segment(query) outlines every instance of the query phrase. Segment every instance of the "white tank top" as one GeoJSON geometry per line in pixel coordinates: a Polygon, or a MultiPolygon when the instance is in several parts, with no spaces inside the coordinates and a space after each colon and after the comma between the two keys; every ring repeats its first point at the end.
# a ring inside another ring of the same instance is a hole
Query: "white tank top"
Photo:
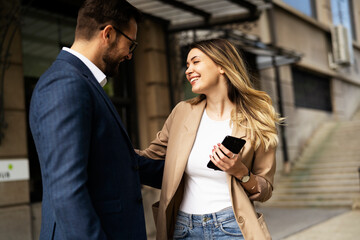
{"type": "Polygon", "coordinates": [[[206,167],[212,153],[213,146],[222,141],[226,135],[231,135],[232,130],[230,127],[230,119],[223,121],[216,121],[209,118],[205,110],[202,117],[193,147],[189,156],[187,165],[185,171],[185,184],[183,200],[180,206],[180,210],[189,214],[203,214],[216,212],[223,209],[231,206],[231,200],[227,182],[226,173],[222,171],[216,171],[206,167]]]}

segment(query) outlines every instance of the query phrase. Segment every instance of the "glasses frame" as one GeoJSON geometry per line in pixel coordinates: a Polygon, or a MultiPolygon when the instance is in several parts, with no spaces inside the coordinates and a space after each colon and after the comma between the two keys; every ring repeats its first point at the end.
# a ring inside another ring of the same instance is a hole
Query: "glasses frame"
{"type": "MultiPolygon", "coordinates": [[[[133,53],[138,45],[138,42],[132,39],[119,29],[116,27],[112,25],[111,25],[114,29],[116,31],[123,35],[124,37],[131,41],[132,44],[130,45],[129,50],[129,54],[133,53]]],[[[102,27],[101,26],[100,30],[103,30],[105,27],[106,26],[102,27]]]]}

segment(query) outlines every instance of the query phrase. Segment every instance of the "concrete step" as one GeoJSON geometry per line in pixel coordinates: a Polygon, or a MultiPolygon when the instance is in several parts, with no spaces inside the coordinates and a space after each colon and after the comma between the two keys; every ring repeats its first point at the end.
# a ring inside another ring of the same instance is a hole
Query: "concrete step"
{"type": "Polygon", "coordinates": [[[323,148],[321,149],[317,148],[313,150],[309,149],[305,152],[303,153],[303,157],[316,157],[316,158],[322,155],[329,157],[334,156],[350,156],[360,156],[358,155],[360,152],[359,145],[357,142],[355,145],[350,148],[351,147],[342,146],[338,146],[340,144],[337,144],[337,146],[325,146],[327,145],[320,146],[323,148]],[[347,151],[344,150],[351,150],[351,152],[347,151]]]}
{"type": "Polygon", "coordinates": [[[350,130],[346,130],[340,129],[342,132],[336,133],[332,136],[331,140],[333,141],[337,141],[340,144],[344,146],[346,146],[346,144],[349,144],[357,142],[356,137],[356,131],[357,133],[360,129],[360,128],[356,127],[358,128],[352,128],[350,132],[350,130]],[[349,137],[355,137],[355,141],[351,141],[353,140],[349,137]]]}
{"type": "MultiPolygon", "coordinates": [[[[331,142],[325,144],[324,147],[323,151],[320,153],[329,155],[330,154],[341,154],[345,152],[344,150],[351,150],[357,153],[360,151],[359,148],[359,142],[355,142],[349,143],[340,142],[333,140],[327,140],[331,142]],[[340,153],[339,151],[340,149],[340,153]]],[[[359,131],[360,133],[360,130],[359,131]]]]}
{"type": "MultiPolygon", "coordinates": [[[[323,145],[322,154],[341,154],[345,152],[345,151],[342,150],[348,149],[352,150],[355,152],[360,152],[358,142],[347,143],[345,142],[339,142],[331,139],[326,141],[330,141],[329,142],[323,145]],[[339,153],[338,150],[341,150],[339,153]]],[[[359,131],[360,133],[360,130],[359,131]]]]}
{"type": "Polygon", "coordinates": [[[321,201],[316,200],[312,201],[289,201],[285,202],[279,201],[268,201],[264,203],[262,203],[262,206],[267,207],[327,207],[331,208],[338,207],[345,207],[349,208],[353,205],[353,200],[335,200],[321,201]]]}
{"type": "Polygon", "coordinates": [[[352,118],[352,121],[360,121],[360,110],[358,110],[354,115],[352,118]]]}
{"type": "Polygon", "coordinates": [[[307,150],[307,152],[304,152],[300,158],[297,160],[305,160],[309,159],[313,160],[318,159],[320,160],[330,158],[330,159],[335,158],[339,159],[339,157],[347,159],[351,157],[355,159],[359,160],[360,153],[359,144],[356,148],[352,149],[347,149],[342,147],[337,149],[331,149],[323,147],[321,151],[317,149],[312,151],[307,150]]]}
{"type": "Polygon", "coordinates": [[[348,162],[358,162],[358,166],[360,167],[360,160],[358,159],[360,155],[360,152],[359,154],[336,156],[338,155],[327,156],[311,157],[307,157],[305,160],[304,156],[298,159],[298,162],[292,167],[295,168],[299,164],[309,164],[313,163],[322,164],[338,162],[345,164],[348,162]]]}
{"type": "Polygon", "coordinates": [[[296,169],[308,169],[306,168],[313,169],[324,169],[326,168],[335,169],[339,167],[341,167],[340,168],[345,166],[347,167],[351,167],[355,169],[358,169],[360,166],[360,161],[350,160],[346,162],[341,161],[337,161],[321,162],[315,161],[317,162],[305,162],[307,163],[301,162],[297,163],[294,167],[296,169]]]}
{"type": "Polygon", "coordinates": [[[288,181],[278,182],[275,186],[276,189],[293,188],[302,188],[307,187],[318,188],[322,188],[334,186],[339,186],[337,187],[344,186],[356,186],[360,189],[359,179],[323,179],[325,180],[317,181],[288,181]]]}
{"type": "Polygon", "coordinates": [[[360,121],[358,120],[354,121],[343,121],[339,124],[341,128],[342,129],[346,129],[355,127],[360,128],[360,121]]]}
{"type": "Polygon", "coordinates": [[[360,158],[360,110],[352,121],[334,121],[323,124],[323,126],[317,129],[313,136],[308,141],[301,156],[299,157],[290,174],[286,175],[275,176],[274,190],[272,198],[263,205],[289,207],[352,207],[353,200],[360,197],[360,180],[359,176],[360,158]]]}
{"type": "MultiPolygon", "coordinates": [[[[360,152],[359,150],[353,151],[347,151],[342,153],[330,154],[324,153],[324,152],[320,154],[304,154],[298,158],[296,164],[301,163],[305,163],[310,162],[314,163],[315,162],[321,163],[326,162],[335,162],[333,161],[340,162],[356,161],[360,162],[360,152]]],[[[341,151],[343,150],[338,150],[341,151]]]]}
{"type": "Polygon", "coordinates": [[[295,174],[288,175],[275,178],[275,185],[280,182],[297,181],[319,181],[332,179],[345,180],[343,179],[354,180],[358,180],[359,178],[359,174],[355,172],[351,172],[353,173],[338,173],[330,175],[331,174],[319,174],[315,175],[301,174],[299,173],[295,175],[295,174]]]}
{"type": "Polygon", "coordinates": [[[358,193],[359,191],[359,186],[357,185],[351,185],[349,186],[329,186],[325,188],[318,188],[304,187],[284,188],[275,188],[274,195],[277,194],[308,194],[327,193],[332,194],[345,193],[343,194],[352,193],[358,193]]]}
{"type": "Polygon", "coordinates": [[[346,156],[344,157],[352,156],[354,157],[359,156],[360,151],[359,147],[356,148],[351,151],[343,151],[344,149],[344,147],[342,147],[338,149],[335,150],[337,151],[330,151],[329,149],[322,147],[323,148],[320,152],[319,148],[310,149],[306,149],[303,153],[302,152],[301,159],[306,159],[309,157],[314,157],[318,158],[319,157],[323,157],[320,155],[326,155],[331,158],[334,155],[339,156],[337,155],[346,156]]]}
{"type": "Polygon", "coordinates": [[[342,162],[337,161],[334,161],[330,162],[316,162],[308,163],[310,162],[304,163],[299,163],[294,166],[293,170],[301,171],[304,170],[309,170],[328,169],[335,169],[333,170],[342,169],[356,169],[355,172],[358,168],[360,163],[356,161],[342,162]]]}
{"type": "Polygon", "coordinates": [[[343,166],[345,167],[331,168],[315,168],[293,169],[292,175],[301,175],[308,174],[306,175],[313,174],[315,175],[328,174],[352,173],[356,173],[358,172],[358,168],[349,166],[351,167],[343,166]]]}
{"type": "Polygon", "coordinates": [[[355,198],[360,196],[359,193],[353,193],[355,192],[347,194],[337,193],[322,193],[312,194],[292,195],[288,194],[284,195],[274,193],[274,195],[271,199],[271,200],[284,201],[294,200],[298,201],[321,200],[342,200],[355,199],[355,198]]]}

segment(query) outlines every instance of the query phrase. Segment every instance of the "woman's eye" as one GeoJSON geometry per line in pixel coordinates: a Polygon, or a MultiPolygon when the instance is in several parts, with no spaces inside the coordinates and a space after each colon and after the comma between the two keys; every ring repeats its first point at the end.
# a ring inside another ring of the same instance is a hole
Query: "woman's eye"
{"type": "Polygon", "coordinates": [[[199,61],[195,61],[192,63],[196,64],[200,62],[199,61]]]}

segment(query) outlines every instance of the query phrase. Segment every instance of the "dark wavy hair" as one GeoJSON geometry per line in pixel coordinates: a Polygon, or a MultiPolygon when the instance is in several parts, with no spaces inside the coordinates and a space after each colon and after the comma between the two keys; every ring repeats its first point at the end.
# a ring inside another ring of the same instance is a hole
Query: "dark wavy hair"
{"type": "Polygon", "coordinates": [[[85,0],[78,12],[77,24],[76,28],[75,37],[90,40],[93,36],[99,29],[107,24],[110,24],[122,30],[127,30],[130,19],[134,19],[138,23],[142,20],[142,15],[140,11],[125,0],[85,0]]]}

